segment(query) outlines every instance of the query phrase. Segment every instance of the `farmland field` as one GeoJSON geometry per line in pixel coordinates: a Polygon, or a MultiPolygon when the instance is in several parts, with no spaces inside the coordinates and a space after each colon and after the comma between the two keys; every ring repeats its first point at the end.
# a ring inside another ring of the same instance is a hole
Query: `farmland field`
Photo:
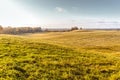
{"type": "Polygon", "coordinates": [[[79,31],[63,32],[56,32],[36,33],[32,34],[16,35],[9,35],[1,34],[0,37],[0,80],[119,80],[120,78],[120,31],[114,31],[116,30],[111,31],[99,30],[81,31],[77,30],[79,31]]]}

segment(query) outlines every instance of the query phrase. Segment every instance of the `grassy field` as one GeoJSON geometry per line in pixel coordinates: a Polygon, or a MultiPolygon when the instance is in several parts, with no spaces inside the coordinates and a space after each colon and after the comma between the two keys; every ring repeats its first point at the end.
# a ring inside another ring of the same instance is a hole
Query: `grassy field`
{"type": "Polygon", "coordinates": [[[14,35],[3,35],[5,34],[0,35],[0,80],[119,80],[120,78],[120,32],[118,31],[73,31],[71,32],[58,32],[40,33],[34,34],[14,35]]]}

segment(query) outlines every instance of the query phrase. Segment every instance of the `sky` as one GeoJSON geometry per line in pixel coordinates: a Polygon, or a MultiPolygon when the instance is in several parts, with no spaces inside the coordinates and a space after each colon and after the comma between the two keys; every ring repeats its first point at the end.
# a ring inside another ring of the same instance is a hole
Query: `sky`
{"type": "Polygon", "coordinates": [[[0,25],[5,26],[12,26],[16,27],[29,26],[40,26],[46,28],[69,28],[73,26],[76,26],[86,28],[120,28],[120,4],[120,0],[0,0],[0,25]]]}

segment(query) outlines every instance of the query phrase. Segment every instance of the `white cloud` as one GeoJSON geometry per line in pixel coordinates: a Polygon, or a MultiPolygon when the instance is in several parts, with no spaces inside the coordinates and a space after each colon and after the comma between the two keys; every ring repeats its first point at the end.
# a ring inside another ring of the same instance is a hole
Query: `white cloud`
{"type": "Polygon", "coordinates": [[[60,7],[56,7],[55,9],[59,12],[66,12],[66,10],[65,9],[60,7]]]}
{"type": "Polygon", "coordinates": [[[0,17],[0,25],[5,26],[30,26],[39,24],[41,22],[39,20],[34,14],[27,11],[22,7],[18,4],[15,3],[14,0],[9,1],[11,0],[3,0],[5,1],[1,0],[0,1],[1,5],[0,6],[0,12],[1,10],[0,17]]]}

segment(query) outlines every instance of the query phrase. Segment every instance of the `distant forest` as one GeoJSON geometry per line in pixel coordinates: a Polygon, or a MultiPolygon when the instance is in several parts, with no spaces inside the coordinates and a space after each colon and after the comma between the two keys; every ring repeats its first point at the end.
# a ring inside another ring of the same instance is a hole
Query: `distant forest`
{"type": "Polygon", "coordinates": [[[0,26],[0,33],[3,34],[18,34],[29,33],[33,33],[42,32],[42,31],[41,27],[4,27],[0,26]]]}
{"type": "MultiPolygon", "coordinates": [[[[29,33],[33,33],[46,32],[65,32],[74,30],[78,30],[79,28],[77,27],[73,27],[70,29],[51,29],[45,28],[47,29],[43,29],[40,27],[9,27],[11,26],[7,27],[4,27],[0,26],[0,34],[20,34],[29,33]]],[[[81,29],[82,28],[80,28],[80,29],[81,29]]]]}

